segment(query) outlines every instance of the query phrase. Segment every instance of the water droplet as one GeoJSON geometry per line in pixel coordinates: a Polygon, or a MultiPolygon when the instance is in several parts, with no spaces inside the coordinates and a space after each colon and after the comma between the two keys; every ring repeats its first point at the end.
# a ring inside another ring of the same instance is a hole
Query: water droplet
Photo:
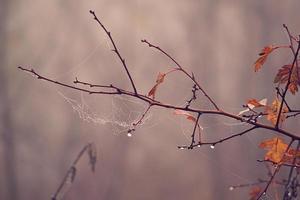
{"type": "Polygon", "coordinates": [[[132,134],[131,133],[127,133],[128,138],[129,137],[132,137],[132,134]]]}
{"type": "Polygon", "coordinates": [[[230,187],[229,188],[230,191],[234,190],[234,187],[232,186],[230,187]]]}
{"type": "Polygon", "coordinates": [[[186,149],[183,147],[178,148],[181,150],[186,149]]]}
{"type": "Polygon", "coordinates": [[[216,147],[213,145],[211,145],[210,148],[213,149],[216,147]]]}
{"type": "Polygon", "coordinates": [[[200,143],[199,145],[198,143],[197,147],[201,147],[200,143]]]}

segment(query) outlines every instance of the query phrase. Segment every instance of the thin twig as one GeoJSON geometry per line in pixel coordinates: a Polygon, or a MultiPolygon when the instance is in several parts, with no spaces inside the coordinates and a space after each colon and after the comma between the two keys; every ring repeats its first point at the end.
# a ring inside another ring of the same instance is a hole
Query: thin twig
{"type": "Polygon", "coordinates": [[[232,139],[233,138],[238,137],[236,136],[241,136],[259,127],[254,126],[246,130],[239,133],[235,134],[232,135],[216,141],[212,142],[200,142],[197,144],[190,145],[188,146],[184,145],[182,146],[178,146],[179,149],[191,149],[198,146],[198,147],[200,146],[209,145],[213,147],[218,144],[232,139]]]}
{"type": "Polygon", "coordinates": [[[127,74],[128,78],[129,78],[135,94],[137,94],[137,90],[130,73],[129,72],[129,71],[124,58],[121,55],[111,35],[111,34],[102,23],[98,18],[95,13],[94,11],[90,10],[90,12],[94,17],[94,18],[105,32],[108,36],[114,49],[113,50],[117,55],[121,62],[127,74]]]}
{"type": "MultiPolygon", "coordinates": [[[[190,149],[194,149],[193,148],[195,144],[195,135],[197,127],[199,128],[199,132],[200,130],[201,132],[200,128],[201,129],[198,123],[199,119],[201,115],[202,114],[198,113],[195,123],[193,131],[191,137],[192,138],[191,143],[189,147],[190,149]]],[[[199,139],[200,141],[200,138],[199,139]]]]}
{"type": "Polygon", "coordinates": [[[220,110],[216,103],[213,100],[194,78],[193,73],[192,75],[187,72],[172,56],[158,46],[156,46],[152,44],[146,40],[145,39],[140,41],[143,43],[149,44],[148,45],[149,47],[157,49],[159,51],[165,55],[175,63],[180,70],[181,71],[193,81],[198,87],[208,100],[212,103],[216,110],[220,110]]]}
{"type": "MultiPolygon", "coordinates": [[[[82,149],[78,154],[75,159],[72,163],[57,189],[54,194],[53,194],[51,199],[53,200],[57,200],[58,196],[61,192],[66,183],[70,180],[71,184],[74,180],[76,175],[76,166],[79,161],[86,151],[90,151],[94,149],[91,148],[94,148],[92,143],[88,143],[90,144],[85,145],[82,149]]],[[[96,161],[96,157],[92,158],[89,152],[90,162],[94,162],[92,165],[92,169],[94,172],[94,165],[96,161]]]]}
{"type": "MultiPolygon", "coordinates": [[[[270,179],[267,183],[267,184],[264,189],[260,194],[259,196],[258,194],[257,200],[258,200],[264,195],[265,195],[269,187],[276,175],[279,171],[281,167],[281,164],[277,164],[275,167],[275,170],[272,175],[270,179]]],[[[293,139],[292,139],[287,147],[287,148],[284,153],[282,157],[280,162],[278,163],[281,163],[285,155],[289,150],[291,146],[294,141],[293,139]]]]}

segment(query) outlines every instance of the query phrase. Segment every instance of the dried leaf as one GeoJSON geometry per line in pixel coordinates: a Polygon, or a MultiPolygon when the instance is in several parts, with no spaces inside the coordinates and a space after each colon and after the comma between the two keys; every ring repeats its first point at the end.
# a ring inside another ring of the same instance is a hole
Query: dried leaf
{"type": "Polygon", "coordinates": [[[267,102],[267,99],[265,98],[259,101],[259,103],[256,99],[252,99],[248,100],[247,104],[249,108],[253,109],[254,108],[258,107],[262,107],[266,106],[267,102]]]}
{"type": "Polygon", "coordinates": [[[267,105],[267,98],[265,98],[259,101],[255,100],[257,99],[252,99],[248,100],[247,104],[248,108],[239,112],[238,114],[239,116],[249,111],[251,110],[249,109],[253,109],[257,107],[263,107],[267,105]]]}
{"type": "Polygon", "coordinates": [[[163,83],[164,79],[166,75],[166,73],[161,73],[160,71],[157,77],[156,82],[156,83],[149,92],[148,95],[148,96],[153,98],[154,100],[155,98],[155,96],[157,88],[159,84],[163,83]]]}
{"type": "Polygon", "coordinates": [[[259,146],[259,147],[267,150],[267,152],[265,156],[265,160],[269,160],[275,163],[279,163],[283,161],[283,157],[288,147],[288,145],[281,139],[277,137],[274,137],[274,138],[263,141],[259,146]]]}
{"type": "Polygon", "coordinates": [[[148,96],[153,98],[154,100],[155,98],[156,93],[158,86],[162,83],[163,83],[165,76],[171,73],[182,69],[179,68],[173,68],[171,69],[165,73],[163,73],[159,72],[158,77],[157,75],[156,83],[148,93],[148,96]]]}
{"type": "Polygon", "coordinates": [[[155,84],[151,90],[149,91],[148,96],[153,98],[154,100],[155,98],[155,96],[158,84],[155,84]]]}
{"type": "Polygon", "coordinates": [[[259,52],[259,57],[254,64],[254,69],[256,73],[262,66],[266,61],[267,58],[270,53],[274,50],[278,48],[279,47],[274,47],[271,45],[269,46],[264,47],[260,53],[259,52]]]}
{"type": "Polygon", "coordinates": [[[174,114],[178,115],[182,115],[186,117],[187,119],[192,121],[195,122],[196,122],[196,118],[186,111],[182,110],[180,110],[176,109],[174,112],[174,114]]]}
{"type": "Polygon", "coordinates": [[[262,191],[262,187],[261,189],[259,186],[255,186],[251,188],[249,193],[250,197],[250,200],[256,200],[259,195],[262,191]]]}
{"type": "Polygon", "coordinates": [[[95,172],[95,170],[97,159],[97,153],[95,145],[92,142],[89,146],[88,150],[89,162],[90,163],[92,172],[95,172]]]}
{"type": "MultiPolygon", "coordinates": [[[[281,67],[278,71],[277,75],[275,76],[274,83],[284,84],[287,83],[288,79],[289,79],[289,75],[291,71],[292,65],[288,64],[290,65],[285,65],[281,67]]],[[[294,66],[293,69],[290,80],[289,89],[292,94],[295,94],[298,90],[298,86],[296,85],[300,85],[300,71],[299,67],[294,66]]]]}

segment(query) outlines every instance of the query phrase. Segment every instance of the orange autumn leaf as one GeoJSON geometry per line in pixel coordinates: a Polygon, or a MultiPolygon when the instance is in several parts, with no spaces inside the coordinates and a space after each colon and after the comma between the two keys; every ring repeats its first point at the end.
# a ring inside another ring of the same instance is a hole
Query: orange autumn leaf
{"type": "Polygon", "coordinates": [[[157,88],[159,84],[163,83],[164,79],[166,75],[166,73],[161,73],[160,71],[157,77],[156,82],[156,83],[149,92],[148,95],[150,97],[152,96],[153,99],[155,99],[155,96],[157,88]]]}
{"type": "Polygon", "coordinates": [[[256,200],[260,193],[261,193],[262,190],[263,189],[258,186],[255,186],[251,188],[249,193],[250,197],[250,200],[256,200]]]}
{"type": "MultiPolygon", "coordinates": [[[[278,116],[279,115],[280,107],[281,103],[277,97],[272,103],[272,105],[266,107],[267,119],[268,120],[274,125],[276,125],[278,116]]],[[[283,123],[286,118],[285,113],[288,112],[288,108],[284,106],[281,112],[279,122],[280,124],[283,123]]]]}
{"type": "Polygon", "coordinates": [[[175,109],[174,114],[178,115],[182,115],[186,117],[187,119],[192,121],[195,122],[196,122],[196,118],[192,115],[186,111],[182,110],[176,110],[175,109]]]}
{"type": "Polygon", "coordinates": [[[275,163],[279,163],[283,161],[283,157],[288,147],[288,146],[282,139],[275,137],[274,138],[263,141],[259,146],[261,148],[267,150],[267,152],[265,155],[265,160],[269,160],[275,163]]]}
{"type": "MultiPolygon", "coordinates": [[[[274,83],[277,83],[282,84],[287,83],[288,80],[290,75],[290,70],[291,72],[292,65],[288,64],[290,65],[285,65],[279,69],[277,74],[274,80],[274,83]]],[[[296,85],[300,85],[300,71],[299,67],[294,66],[293,69],[290,79],[289,89],[292,94],[295,94],[298,90],[298,86],[296,85]]]]}
{"type": "Polygon", "coordinates": [[[260,53],[259,52],[259,57],[254,64],[254,69],[256,73],[262,66],[266,61],[267,58],[270,53],[274,50],[278,48],[279,47],[274,47],[271,45],[269,46],[264,47],[260,53]]]}

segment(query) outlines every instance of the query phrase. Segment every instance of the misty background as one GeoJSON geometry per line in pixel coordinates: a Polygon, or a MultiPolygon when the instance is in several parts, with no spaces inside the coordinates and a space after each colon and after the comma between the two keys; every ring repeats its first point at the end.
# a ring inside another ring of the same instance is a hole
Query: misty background
{"type": "MultiPolygon", "coordinates": [[[[274,44],[287,44],[288,40],[281,24],[286,23],[294,35],[300,34],[299,13],[300,2],[295,0],[279,1],[190,0],[184,1],[101,0],[95,1],[47,0],[0,0],[0,198],[9,200],[50,199],[76,155],[89,142],[94,142],[98,155],[96,173],[91,173],[87,155],[79,162],[75,182],[66,191],[63,199],[248,199],[249,188],[229,191],[229,186],[254,182],[259,178],[267,179],[267,171],[263,164],[255,161],[263,158],[264,151],[258,148],[259,141],[274,136],[267,132],[259,130],[219,145],[213,150],[208,147],[184,151],[177,149],[178,145],[189,144],[193,125],[181,116],[174,115],[172,110],[152,108],[144,124],[136,129],[132,137],[127,137],[126,126],[134,121],[148,105],[135,99],[119,96],[90,95],[64,88],[39,80],[17,69],[17,65],[32,68],[42,75],[71,85],[75,78],[97,84],[112,84],[131,91],[131,85],[106,35],[94,20],[88,10],[93,10],[111,33],[122,55],[126,59],[129,69],[139,92],[146,95],[154,84],[158,73],[167,71],[174,66],[165,56],[141,43],[140,39],[146,39],[167,51],[189,72],[193,72],[197,80],[222,109],[234,113],[241,111],[244,103],[251,98],[272,100],[275,96],[273,80],[279,67],[292,61],[290,52],[284,50],[273,54],[259,73],[254,73],[253,64],[263,46],[274,44]]],[[[175,72],[168,76],[157,92],[157,100],[176,105],[183,105],[191,96],[192,83],[182,74],[175,72]]],[[[209,141],[225,137],[246,128],[237,122],[219,117],[204,116],[199,119],[203,128],[203,139],[209,141]]],[[[192,105],[196,108],[211,108],[204,98],[200,98],[192,105]]],[[[290,130],[294,130],[299,121],[295,120],[290,123],[290,130]]],[[[299,93],[290,101],[299,103],[299,93]]]]}

